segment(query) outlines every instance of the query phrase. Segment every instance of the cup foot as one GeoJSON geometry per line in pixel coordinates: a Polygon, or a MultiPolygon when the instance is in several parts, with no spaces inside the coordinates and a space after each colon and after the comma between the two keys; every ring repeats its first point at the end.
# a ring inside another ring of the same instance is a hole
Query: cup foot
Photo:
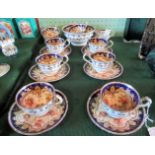
{"type": "Polygon", "coordinates": [[[78,43],[76,42],[72,42],[70,43],[74,46],[86,46],[87,42],[78,43]]]}

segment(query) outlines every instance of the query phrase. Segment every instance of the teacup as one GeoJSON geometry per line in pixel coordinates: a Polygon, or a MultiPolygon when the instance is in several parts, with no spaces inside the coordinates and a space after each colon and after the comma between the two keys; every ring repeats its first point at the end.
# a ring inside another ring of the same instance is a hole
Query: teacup
{"type": "Polygon", "coordinates": [[[43,28],[41,29],[41,33],[42,35],[45,40],[49,40],[49,39],[58,37],[60,34],[60,30],[56,27],[46,27],[48,28],[43,28]]]}
{"type": "Polygon", "coordinates": [[[55,88],[51,84],[44,82],[34,82],[27,85],[26,85],[19,90],[16,95],[15,100],[17,105],[21,110],[30,115],[39,116],[45,115],[52,107],[55,102],[55,88]],[[42,99],[44,95],[45,94],[35,95],[34,94],[36,88],[36,94],[38,90],[37,90],[38,88],[41,89],[45,88],[46,89],[46,93],[45,91],[42,91],[43,94],[45,92],[47,96],[47,91],[51,96],[52,97],[45,101],[46,102],[42,105],[37,105],[35,104],[39,104],[38,103],[37,101],[42,99]],[[32,90],[33,92],[33,93],[31,92],[32,90]],[[35,107],[34,104],[36,105],[35,107]],[[31,101],[31,105],[30,103],[31,101]]]}
{"type": "Polygon", "coordinates": [[[114,44],[113,41],[109,40],[111,41],[107,41],[101,38],[93,38],[89,40],[88,44],[89,50],[93,53],[97,52],[95,51],[99,51],[109,48],[111,48],[113,45],[114,44]]]}
{"type": "Polygon", "coordinates": [[[88,55],[86,54],[83,55],[83,59],[90,64],[91,64],[91,65],[96,72],[100,73],[105,71],[111,67],[112,67],[114,62],[116,58],[116,57],[113,53],[109,52],[96,52],[96,53],[88,55]]]}
{"type": "Polygon", "coordinates": [[[50,53],[54,53],[59,54],[66,48],[70,45],[70,42],[67,40],[62,39],[64,38],[52,38],[54,39],[50,39],[46,41],[47,48],[52,52],[50,53]]]}
{"type": "Polygon", "coordinates": [[[47,75],[52,75],[57,74],[60,68],[67,63],[69,59],[68,56],[62,56],[58,54],[46,53],[47,54],[42,54],[38,56],[37,56],[35,60],[38,66],[43,73],[47,75]]]}
{"type": "Polygon", "coordinates": [[[102,111],[103,110],[110,116],[114,118],[128,118],[133,117],[134,113],[135,115],[135,110],[139,109],[140,108],[145,108],[145,107],[149,108],[152,102],[152,100],[148,97],[147,97],[140,98],[140,96],[136,89],[134,88],[130,85],[126,83],[118,82],[111,82],[107,84],[106,84],[101,88],[100,93],[100,97],[98,110],[102,111]]]}
{"type": "Polygon", "coordinates": [[[106,30],[96,30],[95,33],[95,37],[97,38],[101,38],[107,41],[115,34],[112,34],[112,31],[108,29],[104,29],[106,30]]]}

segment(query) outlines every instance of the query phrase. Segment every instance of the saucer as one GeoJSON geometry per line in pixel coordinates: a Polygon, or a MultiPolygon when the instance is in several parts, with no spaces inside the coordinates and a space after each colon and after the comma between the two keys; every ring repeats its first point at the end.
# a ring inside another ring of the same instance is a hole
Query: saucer
{"type": "Polygon", "coordinates": [[[69,64],[66,64],[61,67],[57,74],[53,75],[47,75],[42,72],[39,68],[37,64],[35,65],[34,65],[29,69],[28,73],[29,77],[35,81],[40,82],[53,82],[58,81],[64,78],[68,75],[70,71],[70,67],[69,64]]]}
{"type": "MultiPolygon", "coordinates": [[[[60,55],[65,56],[67,56],[71,54],[71,46],[70,48],[69,46],[65,48],[64,51],[61,52],[60,55]]],[[[38,52],[41,54],[49,53],[49,49],[46,47],[45,47],[41,48],[42,49],[38,52]]]]}
{"type": "Polygon", "coordinates": [[[37,135],[42,134],[50,130],[51,130],[57,126],[62,122],[65,117],[68,110],[68,101],[66,97],[61,91],[57,90],[56,91],[56,101],[55,105],[53,105],[51,109],[48,113],[43,116],[38,117],[27,114],[19,109],[19,108],[14,102],[10,109],[8,115],[8,121],[12,129],[16,132],[23,135],[37,135]]]}
{"type": "Polygon", "coordinates": [[[88,99],[87,104],[87,111],[90,118],[93,123],[102,130],[103,130],[109,133],[116,135],[126,135],[131,134],[136,132],[140,129],[141,129],[145,122],[145,110],[146,109],[142,108],[135,110],[134,115],[131,116],[133,117],[127,118],[116,119],[109,116],[104,110],[100,111],[97,110],[99,104],[99,100],[100,88],[92,93],[88,99]]]}
{"type": "MultiPolygon", "coordinates": [[[[82,55],[83,54],[87,54],[88,55],[92,54],[91,50],[89,49],[88,45],[81,48],[82,55]]],[[[113,52],[112,48],[107,48],[103,50],[99,50],[101,51],[108,52],[113,52]]],[[[95,52],[94,51],[94,53],[95,53],[95,52]]]]}
{"type": "Polygon", "coordinates": [[[89,76],[96,79],[103,80],[109,80],[114,79],[122,75],[124,69],[123,68],[123,67],[119,62],[115,61],[113,66],[107,70],[101,73],[96,72],[89,63],[85,63],[83,67],[84,72],[89,76]]]}
{"type": "Polygon", "coordinates": [[[5,74],[9,72],[10,68],[10,65],[5,63],[0,63],[0,77],[4,76],[5,74]]]}

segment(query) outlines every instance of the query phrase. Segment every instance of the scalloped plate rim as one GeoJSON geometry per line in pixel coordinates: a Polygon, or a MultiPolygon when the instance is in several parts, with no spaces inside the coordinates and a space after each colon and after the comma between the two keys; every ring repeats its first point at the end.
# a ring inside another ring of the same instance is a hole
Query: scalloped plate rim
{"type": "Polygon", "coordinates": [[[37,64],[35,64],[32,66],[30,68],[28,72],[29,77],[33,80],[39,82],[55,82],[60,80],[66,77],[70,72],[70,66],[67,62],[67,64],[64,64],[67,66],[68,70],[66,74],[62,77],[60,79],[54,80],[45,81],[41,80],[42,81],[37,80],[31,76],[31,72],[33,68],[37,66],[37,64]]]}
{"type": "Polygon", "coordinates": [[[87,75],[92,78],[100,80],[111,80],[115,79],[119,77],[123,74],[124,70],[124,67],[121,65],[123,64],[121,64],[117,61],[114,62],[119,65],[121,69],[121,72],[115,76],[111,78],[97,78],[91,75],[85,71],[85,68],[88,63],[86,62],[83,66],[83,70],[85,73],[87,75]]]}
{"type": "MultiPolygon", "coordinates": [[[[72,52],[72,49],[69,45],[67,48],[66,46],[66,50],[68,48],[69,49],[69,53],[65,55],[69,56],[72,52]]],[[[48,48],[45,46],[43,47],[39,50],[39,54],[43,54],[42,50],[45,48],[48,48]]],[[[65,49],[64,48],[64,50],[65,50],[65,49]]],[[[62,51],[62,53],[63,53],[63,52],[62,51]]],[[[61,53],[60,54],[61,56],[61,53]]]]}

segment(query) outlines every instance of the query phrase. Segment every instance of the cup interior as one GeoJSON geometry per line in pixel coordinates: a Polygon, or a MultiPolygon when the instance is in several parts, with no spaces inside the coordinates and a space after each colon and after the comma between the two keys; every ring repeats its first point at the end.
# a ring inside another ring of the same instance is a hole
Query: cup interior
{"type": "Polygon", "coordinates": [[[64,46],[65,44],[65,40],[61,38],[52,38],[54,39],[50,39],[46,41],[47,44],[51,46],[64,46]]]}
{"type": "Polygon", "coordinates": [[[116,82],[112,82],[108,84],[107,84],[101,88],[101,92],[100,90],[101,95],[101,99],[103,103],[107,105],[112,109],[118,111],[124,112],[133,110],[140,102],[140,97],[137,91],[131,85],[124,83],[116,82]]]}
{"type": "Polygon", "coordinates": [[[43,54],[39,55],[36,59],[36,63],[38,64],[47,65],[52,65],[58,63],[60,63],[63,59],[63,57],[57,54],[47,53],[48,54],[43,54]]]}
{"type": "Polygon", "coordinates": [[[65,25],[67,26],[63,27],[63,32],[76,33],[74,34],[78,33],[76,34],[83,33],[87,33],[95,31],[94,30],[94,28],[92,26],[83,24],[68,24],[70,25],[65,25]]]}
{"type": "Polygon", "coordinates": [[[69,31],[71,27],[77,25],[75,24],[70,24],[68,25],[62,28],[64,29],[61,29],[65,32],[69,32],[69,31]]]}
{"type": "Polygon", "coordinates": [[[47,104],[51,101],[54,100],[55,92],[55,91],[54,87],[50,84],[43,82],[35,82],[30,84],[29,84],[25,86],[18,91],[16,95],[16,97],[15,99],[17,104],[26,109],[36,109],[41,107],[47,104]]]}
{"type": "Polygon", "coordinates": [[[70,26],[69,32],[76,33],[81,33],[85,32],[86,28],[86,26],[84,25],[76,25],[71,27],[70,26]]]}
{"type": "Polygon", "coordinates": [[[76,24],[78,25],[75,25],[69,28],[69,32],[74,33],[86,33],[90,32],[94,30],[94,28],[88,25],[80,24],[76,24]]]}
{"type": "Polygon", "coordinates": [[[107,46],[108,42],[106,40],[99,38],[94,38],[89,41],[89,45],[98,46],[103,47],[107,46]]]}
{"type": "Polygon", "coordinates": [[[91,59],[93,59],[94,61],[101,62],[111,62],[115,60],[115,55],[113,53],[109,52],[97,52],[92,54],[91,53],[91,57],[90,55],[91,59]]]}
{"type": "Polygon", "coordinates": [[[51,28],[46,28],[42,30],[42,35],[46,38],[53,38],[58,37],[59,33],[59,30],[55,27],[49,27],[51,28]]]}

